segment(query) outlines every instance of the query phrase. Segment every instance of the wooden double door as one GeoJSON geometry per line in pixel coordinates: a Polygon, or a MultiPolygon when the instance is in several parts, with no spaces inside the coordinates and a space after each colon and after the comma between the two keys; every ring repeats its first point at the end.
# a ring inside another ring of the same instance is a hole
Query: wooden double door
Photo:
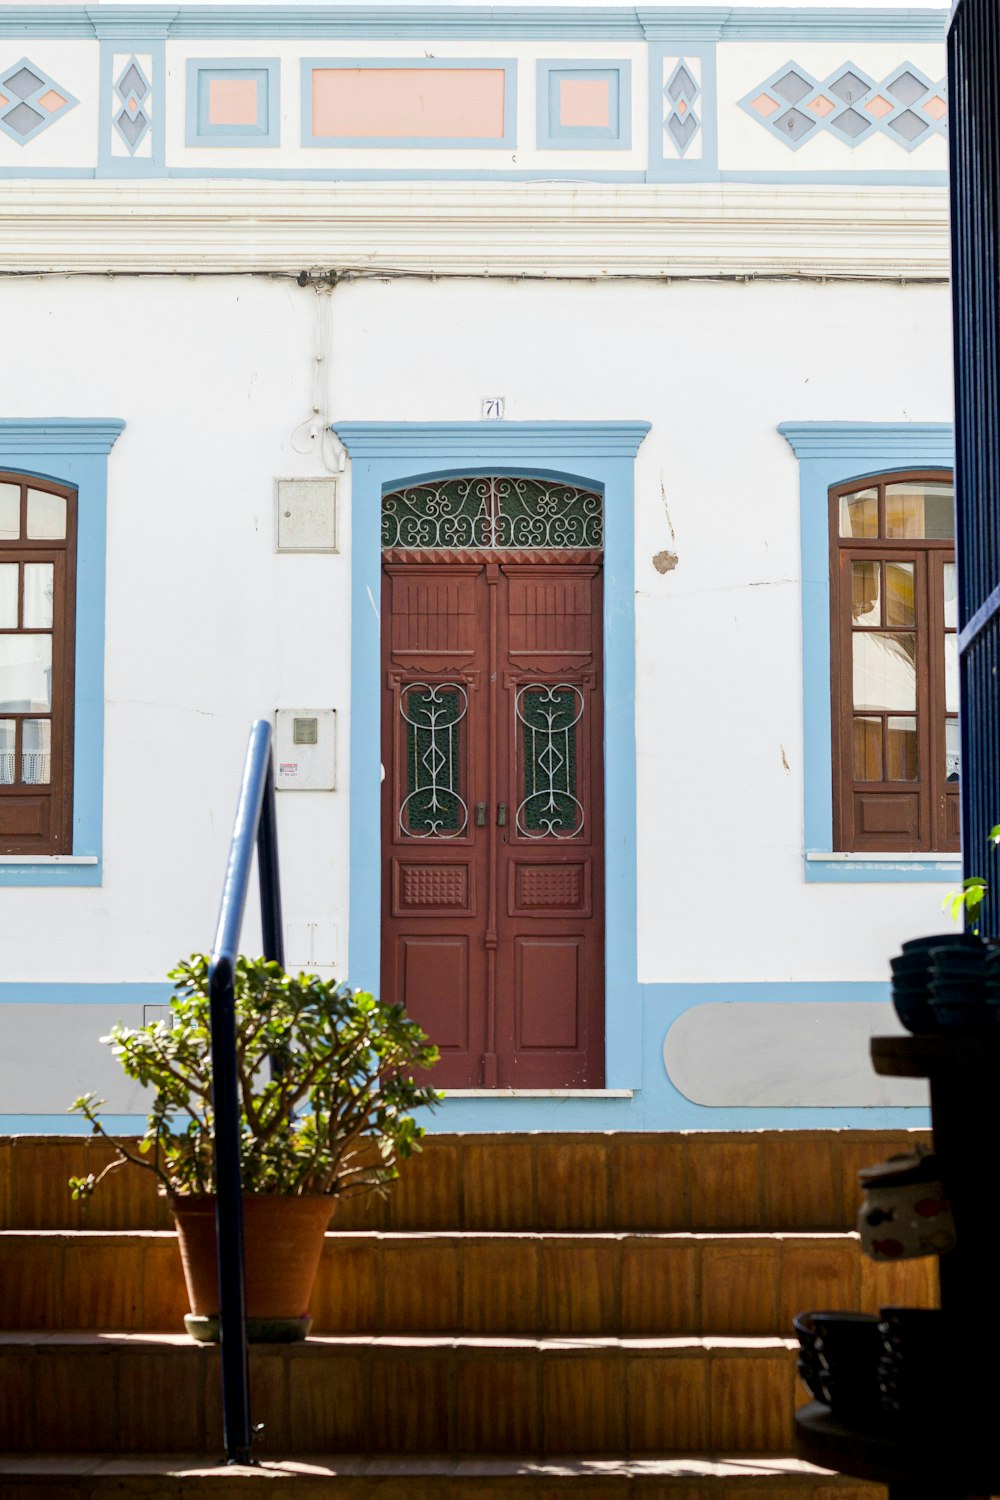
{"type": "Polygon", "coordinates": [[[600,564],[465,556],[460,560],[384,561],[383,572],[382,657],[383,859],[381,988],[385,997],[403,1004],[441,1050],[433,1081],[442,1087],[596,1088],[603,1084],[604,1024],[602,617],[600,564]]]}

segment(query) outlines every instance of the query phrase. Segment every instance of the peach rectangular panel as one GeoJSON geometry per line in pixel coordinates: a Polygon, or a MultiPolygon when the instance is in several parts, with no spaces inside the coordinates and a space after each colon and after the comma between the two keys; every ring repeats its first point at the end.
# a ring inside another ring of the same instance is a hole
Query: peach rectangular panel
{"type": "Polygon", "coordinates": [[[504,146],[514,144],[514,62],[491,60],[481,62],[449,60],[429,63],[414,61],[387,64],[382,60],[325,61],[307,60],[303,65],[303,140],[306,145],[411,145],[504,146]]]}
{"type": "Polygon", "coordinates": [[[608,81],[603,79],[580,79],[562,78],[559,83],[559,122],[561,126],[608,128],[612,123],[610,113],[610,93],[608,81]]]}
{"type": "Polygon", "coordinates": [[[254,78],[236,79],[216,77],[208,80],[209,97],[208,118],[212,126],[255,125],[258,117],[258,83],[254,78]]]}

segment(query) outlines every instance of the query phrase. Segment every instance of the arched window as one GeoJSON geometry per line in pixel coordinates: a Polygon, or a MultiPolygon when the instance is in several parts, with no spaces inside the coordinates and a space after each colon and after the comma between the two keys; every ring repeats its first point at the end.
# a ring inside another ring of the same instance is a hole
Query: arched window
{"type": "Polygon", "coordinates": [[[952,476],[947,470],[891,472],[836,486],[830,490],[833,777],[834,847],[846,851],[946,852],[959,848],[959,757],[956,583],[952,476]]]}
{"type": "Polygon", "coordinates": [[[519,552],[600,553],[603,547],[604,531],[603,496],[559,481],[513,476],[464,476],[411,485],[382,496],[382,544],[384,552],[519,552]]]}
{"type": "Polygon", "coordinates": [[[0,472],[0,854],[60,854],[72,850],[72,775],[75,588],[76,490],[23,474],[0,472]]]}

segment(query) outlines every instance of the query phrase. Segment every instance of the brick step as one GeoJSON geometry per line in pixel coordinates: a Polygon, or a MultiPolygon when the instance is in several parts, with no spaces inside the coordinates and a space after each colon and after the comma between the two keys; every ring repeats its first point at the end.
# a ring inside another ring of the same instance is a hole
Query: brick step
{"type": "MultiPolygon", "coordinates": [[[[781,1455],[790,1449],[794,1408],[806,1399],[795,1372],[795,1341],[779,1339],[639,1339],[325,1338],[294,1345],[258,1347],[250,1353],[254,1420],[265,1423],[260,1455],[331,1453],[490,1455],[678,1455],[694,1452],[781,1455]]],[[[218,1350],[173,1335],[9,1332],[0,1337],[0,1428],[9,1451],[77,1453],[217,1452],[221,1447],[218,1350]]]]}
{"type": "Polygon", "coordinates": [[[858,1480],[830,1474],[794,1459],[705,1458],[698,1457],[553,1461],[522,1459],[407,1459],[317,1456],[307,1461],[263,1461],[257,1468],[208,1466],[203,1456],[153,1455],[138,1459],[39,1454],[28,1458],[0,1454],[0,1486],[5,1500],[119,1500],[124,1496],[166,1500],[235,1500],[260,1494],[263,1485],[269,1500],[314,1496],[342,1500],[502,1500],[504,1496],[538,1500],[592,1494],[604,1500],[767,1500],[884,1500],[885,1490],[858,1480]]]}
{"type": "MultiPolygon", "coordinates": [[[[927,1131],[761,1131],[757,1132],[440,1134],[427,1137],[423,1153],[407,1164],[389,1199],[353,1199],[339,1205],[336,1224],[341,1229],[561,1231],[849,1230],[854,1226],[858,1203],[857,1170],[929,1139],[927,1131]]],[[[86,1208],[69,1199],[66,1178],[99,1171],[112,1155],[105,1143],[91,1137],[0,1137],[0,1228],[168,1229],[170,1215],[150,1173],[132,1167],[113,1174],[86,1208]]]]}
{"type": "MultiPolygon", "coordinates": [[[[609,1334],[626,1336],[739,1335],[789,1335],[793,1314],[805,1308],[828,1307],[874,1311],[883,1305],[935,1306],[937,1261],[933,1258],[879,1265],[861,1255],[856,1234],[530,1234],[342,1232],[329,1234],[312,1303],[315,1333],[609,1334]]],[[[182,1331],[187,1304],[175,1234],[164,1231],[0,1231],[0,1327],[25,1330],[88,1329],[164,1332],[182,1331]]]]}

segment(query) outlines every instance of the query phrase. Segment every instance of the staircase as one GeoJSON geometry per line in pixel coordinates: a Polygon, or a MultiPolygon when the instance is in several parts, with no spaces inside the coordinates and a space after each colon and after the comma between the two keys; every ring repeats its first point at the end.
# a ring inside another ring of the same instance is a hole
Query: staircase
{"type": "Polygon", "coordinates": [[[862,1258],[854,1234],[857,1169],[912,1146],[914,1132],[782,1132],[778,1133],[443,1135],[431,1136],[387,1202],[346,1203],[334,1220],[313,1302],[314,1332],[306,1343],[253,1350],[253,1419],[264,1422],[259,1470],[222,1467],[218,1353],[185,1338],[186,1304],[175,1238],[149,1175],[128,1167],[106,1181],[87,1209],[69,1199],[66,1177],[100,1170],[109,1153],[98,1140],[19,1137],[0,1141],[0,1491],[5,1500],[103,1500],[107,1496],[205,1497],[295,1493],[347,1500],[444,1500],[515,1495],[554,1500],[571,1486],[605,1500],[642,1496],[689,1500],[730,1490],[744,1500],[875,1500],[879,1488],[816,1471],[790,1457],[792,1413],[807,1398],[797,1383],[791,1316],[802,1308],[935,1304],[936,1260],[878,1266],[862,1258]]]}

